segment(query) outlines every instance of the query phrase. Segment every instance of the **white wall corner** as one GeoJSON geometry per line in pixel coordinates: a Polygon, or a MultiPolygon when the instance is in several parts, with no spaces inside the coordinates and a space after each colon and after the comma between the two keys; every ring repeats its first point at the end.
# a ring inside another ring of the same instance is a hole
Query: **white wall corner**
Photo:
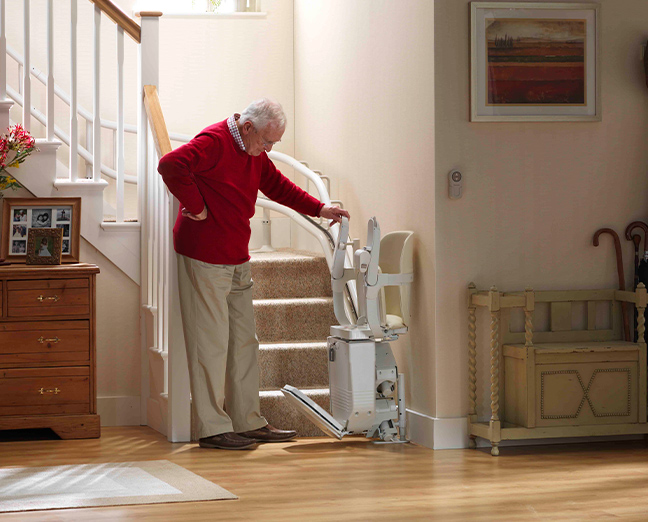
{"type": "Polygon", "coordinates": [[[101,426],[125,426],[140,425],[140,396],[110,396],[106,397],[97,397],[97,413],[101,416],[101,426]]]}
{"type": "Polygon", "coordinates": [[[467,417],[447,418],[435,418],[413,410],[407,409],[407,426],[408,424],[407,436],[413,443],[433,449],[459,449],[468,447],[467,417]]]}

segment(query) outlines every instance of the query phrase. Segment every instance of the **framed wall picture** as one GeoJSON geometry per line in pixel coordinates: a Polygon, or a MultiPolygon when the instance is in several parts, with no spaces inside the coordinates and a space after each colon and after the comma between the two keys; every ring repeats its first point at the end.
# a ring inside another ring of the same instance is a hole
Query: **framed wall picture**
{"type": "Polygon", "coordinates": [[[487,2],[471,2],[471,121],[601,121],[601,74],[599,44],[600,5],[591,3],[487,2]]]}
{"type": "Polygon", "coordinates": [[[11,263],[25,263],[27,254],[29,233],[30,229],[43,229],[56,228],[61,229],[61,263],[73,263],[79,261],[80,230],[81,214],[81,198],[3,198],[2,231],[0,242],[0,257],[11,263]]]}
{"type": "Polygon", "coordinates": [[[63,236],[63,228],[29,228],[28,235],[26,253],[26,264],[31,265],[57,265],[61,264],[61,260],[63,236]]]}

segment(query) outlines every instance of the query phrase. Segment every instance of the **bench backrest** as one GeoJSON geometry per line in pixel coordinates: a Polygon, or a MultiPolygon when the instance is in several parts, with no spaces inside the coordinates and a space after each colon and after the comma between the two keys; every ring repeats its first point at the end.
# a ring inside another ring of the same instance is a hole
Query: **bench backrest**
{"type": "MultiPolygon", "coordinates": [[[[534,291],[535,309],[532,315],[533,319],[533,344],[542,343],[622,340],[621,303],[615,299],[615,290],[573,290],[571,291],[534,291]]],[[[524,311],[520,308],[503,308],[501,316],[501,342],[507,344],[525,343],[524,322],[524,311]]],[[[629,313],[632,314],[633,306],[628,304],[629,313]]]]}

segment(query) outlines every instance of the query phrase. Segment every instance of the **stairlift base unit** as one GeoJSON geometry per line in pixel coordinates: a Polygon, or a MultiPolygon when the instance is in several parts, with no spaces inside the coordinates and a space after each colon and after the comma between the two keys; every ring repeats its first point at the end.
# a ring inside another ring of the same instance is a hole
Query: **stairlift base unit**
{"type": "Polygon", "coordinates": [[[287,385],[281,390],[288,401],[326,433],[339,439],[348,434],[366,435],[367,439],[376,437],[386,441],[396,441],[398,434],[398,425],[399,415],[398,406],[393,396],[398,378],[396,364],[389,343],[365,339],[358,341],[349,341],[329,336],[328,341],[330,396],[330,414],[296,388],[287,385]]]}
{"type": "Polygon", "coordinates": [[[378,264],[380,249],[380,228],[375,218],[369,219],[367,247],[355,251],[353,267],[346,267],[344,253],[348,243],[348,218],[342,218],[338,240],[335,245],[331,275],[334,311],[340,324],[331,327],[327,344],[330,393],[330,414],[296,388],[286,385],[282,391],[287,400],[326,433],[339,439],[348,434],[365,434],[367,438],[378,438],[386,442],[406,442],[405,429],[404,376],[398,373],[396,362],[389,343],[408,330],[404,319],[396,316],[397,321],[383,324],[380,318],[380,290],[385,286],[396,286],[412,283],[412,273],[381,274],[378,264]],[[358,306],[357,320],[354,324],[345,311],[343,291],[346,283],[355,277],[358,306]]]}

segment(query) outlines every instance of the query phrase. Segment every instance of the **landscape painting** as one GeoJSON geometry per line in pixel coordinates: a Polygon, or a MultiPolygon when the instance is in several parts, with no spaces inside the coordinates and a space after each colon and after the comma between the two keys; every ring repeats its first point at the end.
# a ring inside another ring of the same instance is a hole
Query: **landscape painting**
{"type": "Polygon", "coordinates": [[[485,24],[487,80],[486,95],[486,105],[495,106],[533,105],[548,106],[582,106],[587,104],[586,38],[587,26],[586,20],[570,19],[533,19],[519,18],[515,19],[485,18],[485,24]]]}

